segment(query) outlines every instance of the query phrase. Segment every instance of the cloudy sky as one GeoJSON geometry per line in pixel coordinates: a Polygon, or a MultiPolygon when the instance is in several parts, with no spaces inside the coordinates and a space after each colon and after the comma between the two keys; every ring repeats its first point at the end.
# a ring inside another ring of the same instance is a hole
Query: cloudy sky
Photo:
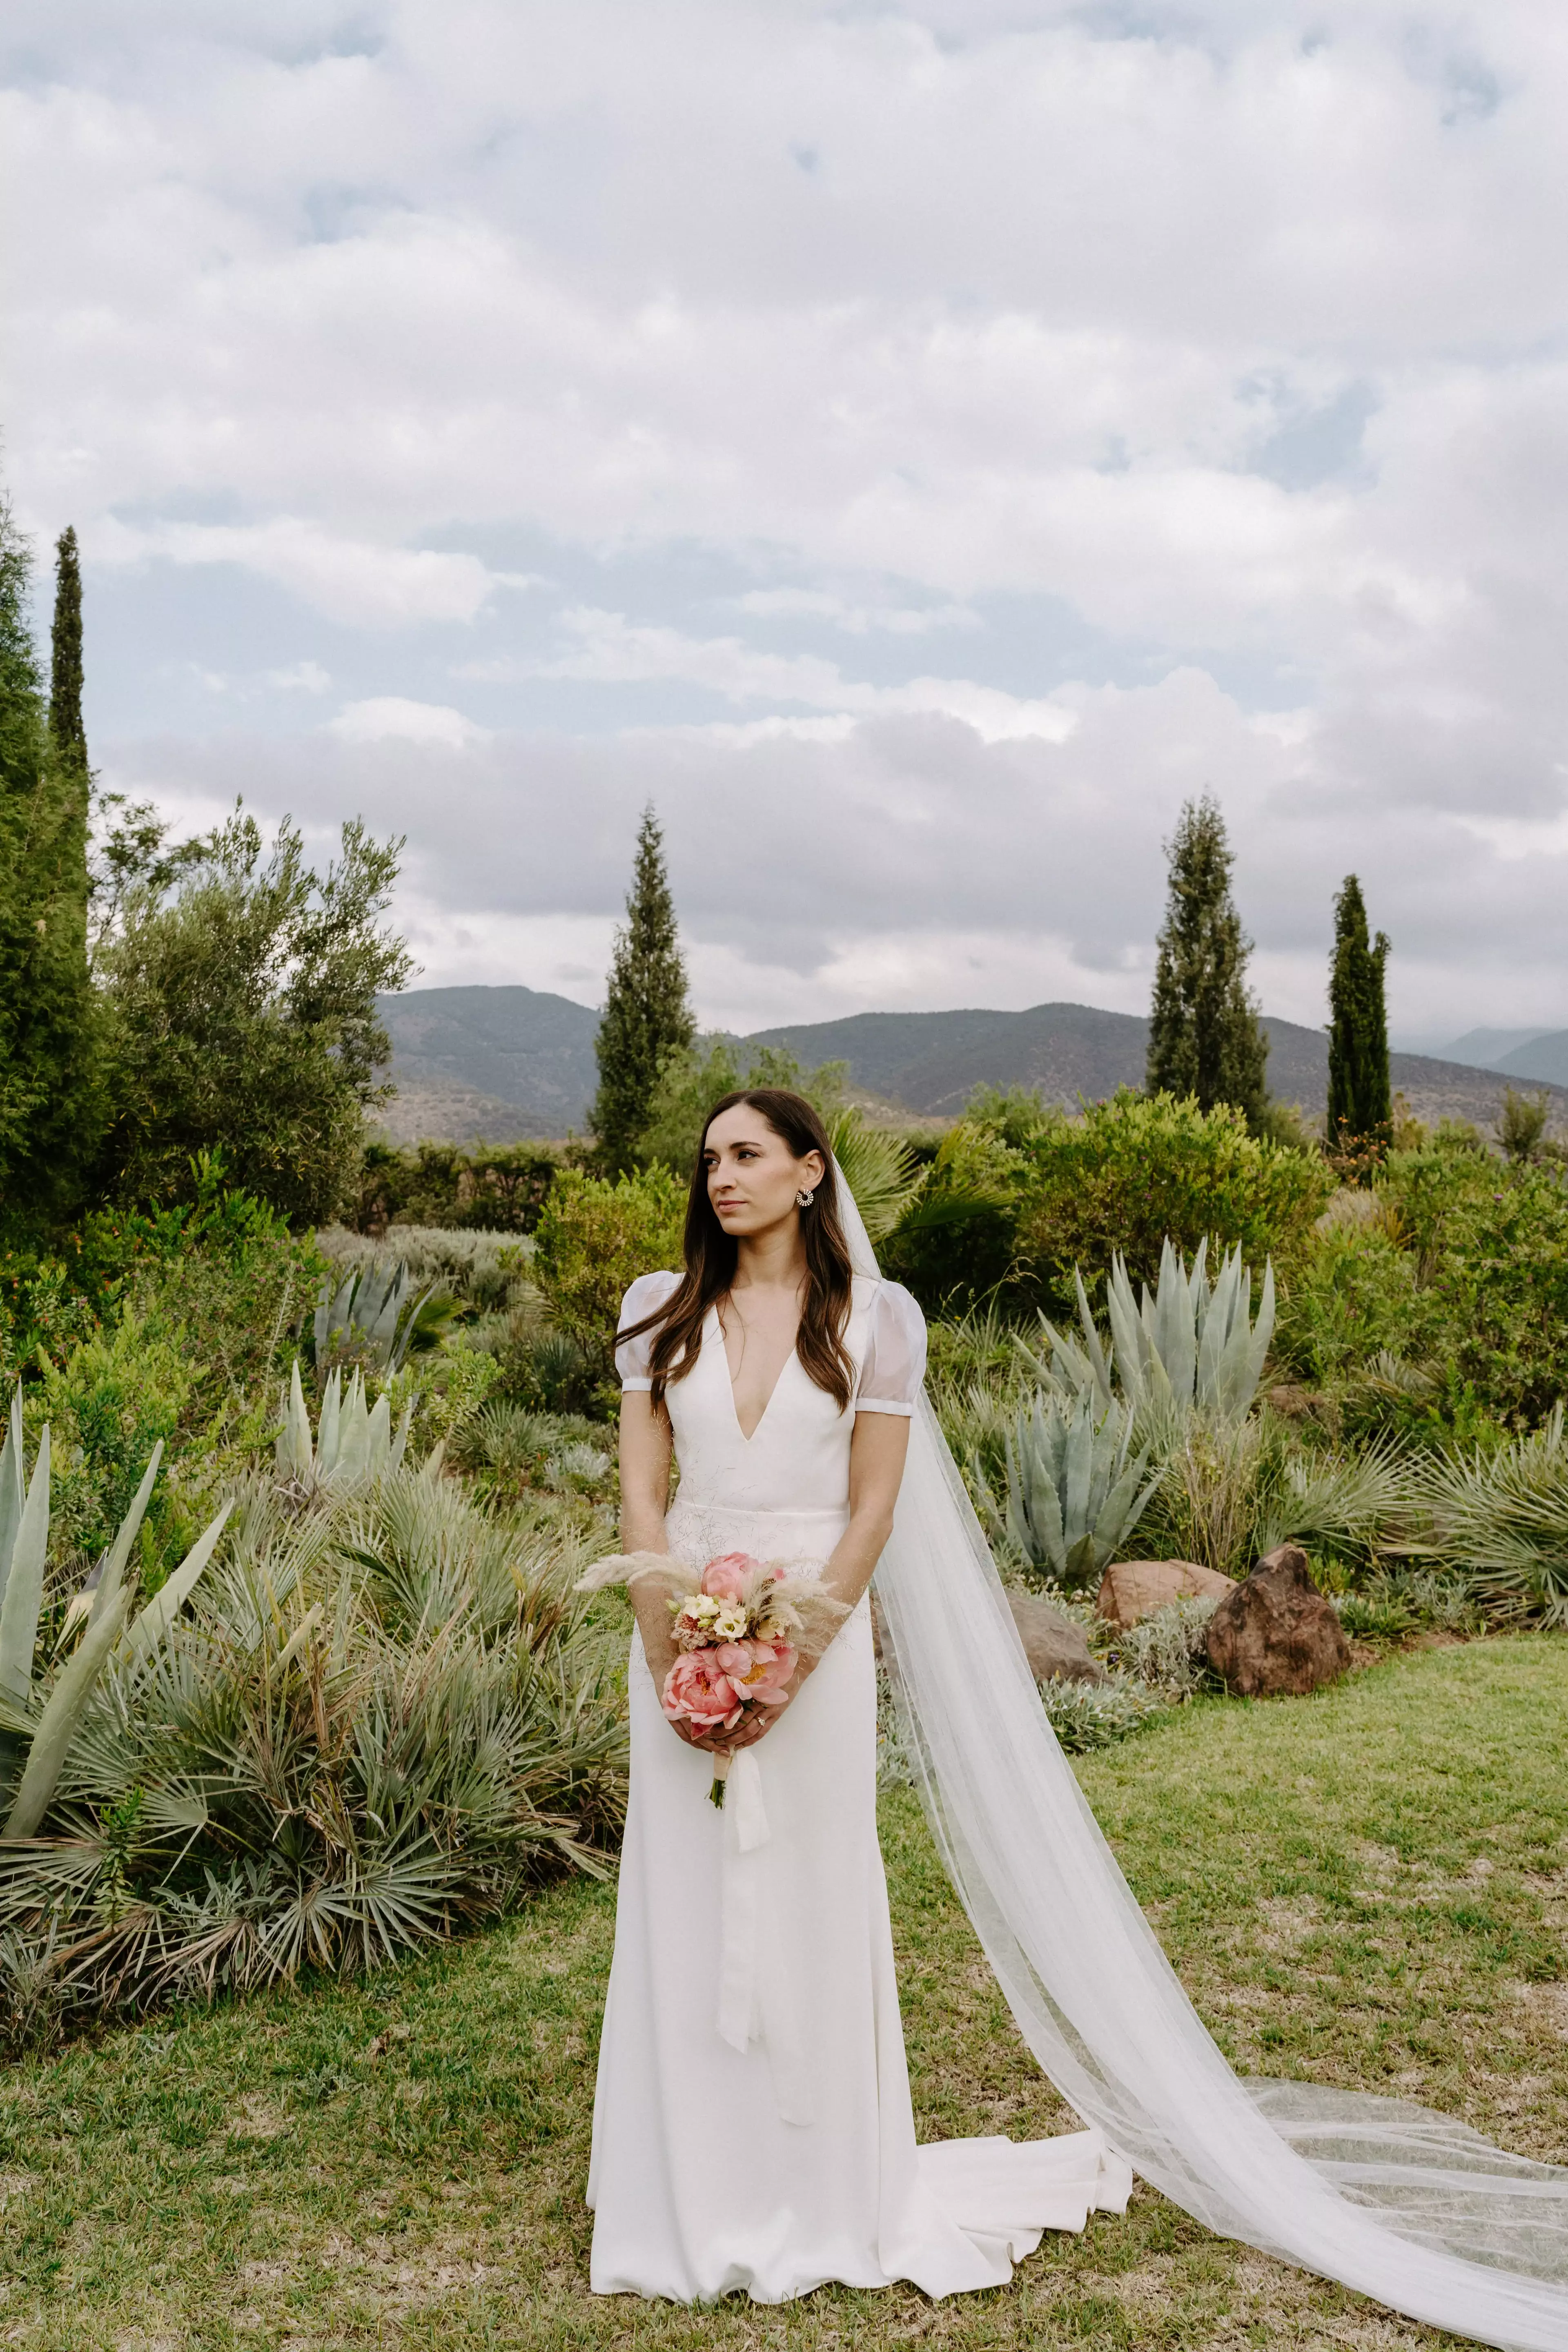
{"type": "Polygon", "coordinates": [[[1184,798],[1210,787],[1226,808],[1266,1008],[1320,1022],[1332,890],[1352,866],[1394,945],[1391,1009],[1403,1034],[1436,1042],[1477,1023],[1568,1024],[1568,14],[1535,0],[1449,11],[1420,1],[929,0],[909,7],[728,0],[10,0],[0,33],[5,467],[19,517],[42,546],[74,521],[87,558],[90,740],[104,775],[195,825],[234,798],[300,817],[323,844],[345,814],[409,838],[400,912],[430,983],[518,981],[596,1003],[640,804],[658,804],[702,1013],[737,1028],[871,1008],[1146,1002],[1166,835],[1184,798]]]}

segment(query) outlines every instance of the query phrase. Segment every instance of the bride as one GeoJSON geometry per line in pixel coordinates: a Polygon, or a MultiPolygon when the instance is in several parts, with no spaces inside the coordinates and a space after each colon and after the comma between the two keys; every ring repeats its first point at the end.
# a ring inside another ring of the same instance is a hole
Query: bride
{"type": "Polygon", "coordinates": [[[634,1583],[630,1797],[596,2091],[590,2180],[593,2290],[694,2301],[738,2291],[776,2304],[831,2281],[874,2288],[904,2278],[934,2296],[1002,2284],[1047,2229],[1082,2229],[1090,2210],[1123,2210],[1135,2171],[1210,2226],[1458,2334],[1531,2352],[1568,2352],[1568,2172],[1503,2155],[1460,2125],[1400,2102],[1315,2086],[1238,2081],[1207,2035],[1140,1913],[1048,1728],[982,1536],[921,1390],[925,1328],[909,1294],[882,1280],[816,1112],[784,1089],[726,1096],[708,1118],[687,1213],[684,1270],[644,1276],[627,1293],[621,1318],[623,1539],[627,1552],[669,1553],[694,1569],[727,1551],[816,1570],[847,1612],[824,1655],[800,1663],[784,1703],[711,1736],[664,1717],[658,1695],[673,1656],[668,1604],[648,1579],[634,1583]],[[1032,2145],[982,2138],[916,2147],[875,1818],[875,1677],[867,1592],[875,1570],[886,1654],[937,1843],[1027,2043],[1087,2128],[1032,2145]],[[706,1803],[715,1749],[733,1754],[724,1807],[706,1803]]]}

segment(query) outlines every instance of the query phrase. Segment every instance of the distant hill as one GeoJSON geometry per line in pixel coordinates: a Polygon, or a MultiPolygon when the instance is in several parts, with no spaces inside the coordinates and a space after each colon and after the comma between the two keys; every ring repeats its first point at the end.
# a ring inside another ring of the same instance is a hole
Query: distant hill
{"type": "Polygon", "coordinates": [[[582,1125],[597,1082],[594,1045],[598,1013],[560,996],[519,986],[470,986],[410,992],[379,998],[378,1006],[394,1045],[392,1075],[399,1091],[380,1119],[389,1139],[405,1143],[422,1139],[510,1141],[530,1137],[559,1137],[582,1125]]]}
{"type": "Polygon", "coordinates": [[[1499,1058],[1493,1066],[1506,1075],[1528,1082],[1544,1082],[1556,1087],[1568,1087],[1568,1029],[1538,1035],[1499,1058]]]}
{"type": "MultiPolygon", "coordinates": [[[[852,1080],[931,1118],[953,1118],[977,1085],[1028,1087],[1059,1102],[1102,1098],[1121,1085],[1141,1086],[1146,1059],[1147,1023],[1143,1017],[1054,1003],[1015,1013],[978,1011],[920,1014],[864,1014],[831,1023],[791,1025],[759,1033],[762,1041],[784,1045],[808,1066],[828,1060],[846,1060],[852,1080]]],[[[1498,1116],[1506,1080],[1495,1073],[1421,1055],[1392,1055],[1392,1080],[1421,1118],[1462,1118],[1487,1126],[1498,1116]]],[[[1263,1023],[1270,1040],[1268,1079],[1272,1094],[1318,1115],[1327,1107],[1327,1041],[1325,1033],[1268,1016],[1263,1023]]],[[[1568,1094],[1559,1086],[1558,1115],[1568,1110],[1568,1094]]]]}
{"type": "MultiPolygon", "coordinates": [[[[380,1005],[394,1043],[393,1075],[400,1091],[382,1120],[390,1139],[502,1141],[582,1130],[597,1079],[593,1047],[599,1014],[561,996],[517,986],[435,989],[384,998],[380,1005]]],[[[844,1060],[856,1091],[923,1118],[951,1119],[978,1086],[1025,1087],[1068,1105],[1142,1082],[1148,1033],[1144,1018],[1068,1003],[1047,1003],[1020,1012],[967,1011],[861,1014],[833,1022],[786,1025],[756,1033],[757,1041],[787,1046],[806,1066],[844,1060]]],[[[1487,1068],[1428,1055],[1396,1054],[1390,1057],[1394,1083],[1425,1120],[1461,1117],[1487,1126],[1496,1118],[1508,1079],[1548,1085],[1559,1121],[1568,1113],[1568,1031],[1521,1047],[1510,1060],[1555,1052],[1554,1069],[1487,1068]]],[[[1323,1032],[1268,1017],[1270,1089],[1279,1097],[1321,1114],[1327,1099],[1327,1045],[1323,1032]]]]}
{"type": "Polygon", "coordinates": [[[1531,1045],[1544,1034],[1540,1027],[1501,1029],[1480,1026],[1450,1042],[1431,1046],[1436,1056],[1452,1062],[1490,1069],[1502,1067],[1503,1058],[1531,1045]]]}

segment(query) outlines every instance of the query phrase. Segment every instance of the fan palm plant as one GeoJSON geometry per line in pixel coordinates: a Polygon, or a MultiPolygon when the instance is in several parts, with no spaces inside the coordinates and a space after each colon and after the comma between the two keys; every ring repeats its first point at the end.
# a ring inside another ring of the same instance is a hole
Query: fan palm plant
{"type": "Polygon", "coordinates": [[[576,1554],[531,1526],[479,1509],[453,1482],[402,1469],[374,1484],[321,1489],[312,1503],[260,1482],[236,1510],[226,1556],[156,1646],[123,1646],[109,1656],[42,1819],[27,1843],[0,1843],[0,1946],[19,1975],[46,1965],[67,2000],[86,2011],[143,2003],[164,1992],[247,1987],[289,1976],[305,1964],[341,1971],[368,1966],[498,1914],[547,1870],[605,1871],[624,1811],[625,1735],[612,1659],[570,1589],[576,1554]]]}
{"type": "Polygon", "coordinates": [[[1560,1402],[1543,1428],[1514,1440],[1492,1454],[1449,1459],[1435,1465],[1428,1486],[1433,1548],[1467,1576],[1481,1601],[1504,1616],[1536,1619],[1548,1625],[1568,1625],[1568,1439],[1565,1435],[1563,1407],[1560,1402]]]}

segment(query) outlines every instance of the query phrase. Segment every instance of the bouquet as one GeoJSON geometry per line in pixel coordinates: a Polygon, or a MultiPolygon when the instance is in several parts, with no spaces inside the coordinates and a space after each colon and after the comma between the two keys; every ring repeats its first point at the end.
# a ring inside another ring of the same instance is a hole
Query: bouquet
{"type": "MultiPolygon", "coordinates": [[[[636,1553],[605,1560],[577,1581],[578,1591],[599,1590],[611,1583],[652,1581],[666,1585],[677,1655],[659,1694],[665,1715],[704,1734],[735,1730],[753,1709],[782,1706],[802,1655],[816,1657],[826,1648],[848,1609],[823,1589],[819,1578],[792,1573],[784,1564],[762,1561],[736,1551],[712,1559],[700,1572],[661,1554],[636,1553]]],[[[732,1752],[719,1750],[709,1798],[722,1807],[732,1752]]]]}

